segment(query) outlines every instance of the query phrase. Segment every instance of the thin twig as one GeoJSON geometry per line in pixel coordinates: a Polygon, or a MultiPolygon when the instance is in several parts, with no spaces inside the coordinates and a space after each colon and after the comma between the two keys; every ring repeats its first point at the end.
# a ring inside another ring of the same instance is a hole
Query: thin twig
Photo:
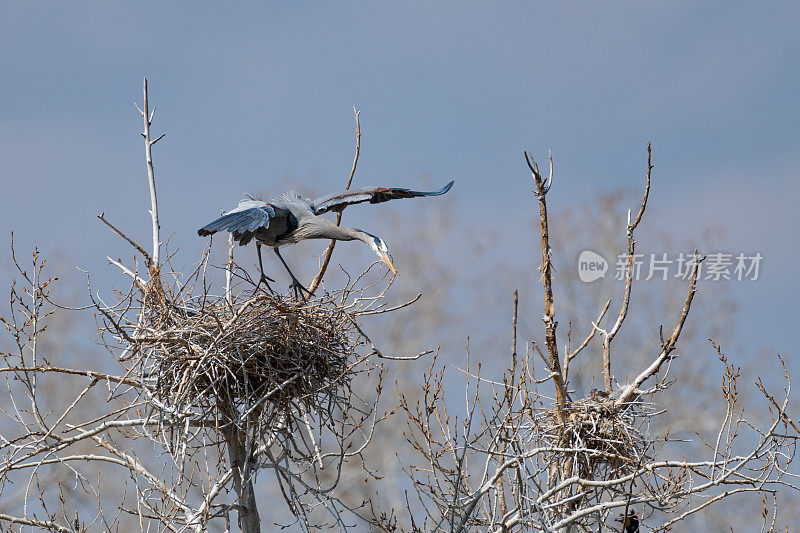
{"type": "MultiPolygon", "coordinates": [[[[308,288],[308,292],[314,293],[321,282],[330,262],[332,254],[336,244],[336,239],[331,239],[324,256],[323,262],[317,275],[312,281],[308,288]]],[[[349,177],[345,189],[345,191],[350,189],[356,169],[360,153],[360,142],[361,136],[359,116],[360,113],[354,105],[353,109],[355,117],[356,127],[356,143],[354,159],[349,177]]],[[[342,217],[342,211],[338,211],[336,219],[336,225],[340,226],[342,217]]]]}
{"type": "Polygon", "coordinates": [[[112,231],[125,240],[135,248],[145,259],[149,267],[153,262],[151,255],[145,250],[135,241],[126,236],[124,233],[111,223],[105,218],[104,213],[102,213],[96,216],[100,220],[109,227],[112,231]]]}

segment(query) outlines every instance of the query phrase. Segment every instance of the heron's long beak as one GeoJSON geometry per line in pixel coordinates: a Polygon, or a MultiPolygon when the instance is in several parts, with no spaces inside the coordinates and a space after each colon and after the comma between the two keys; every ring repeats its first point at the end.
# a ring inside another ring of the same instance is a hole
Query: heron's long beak
{"type": "Polygon", "coordinates": [[[381,253],[380,256],[383,261],[387,264],[391,271],[395,274],[397,274],[397,272],[392,263],[391,260],[390,256],[386,253],[381,253]]]}

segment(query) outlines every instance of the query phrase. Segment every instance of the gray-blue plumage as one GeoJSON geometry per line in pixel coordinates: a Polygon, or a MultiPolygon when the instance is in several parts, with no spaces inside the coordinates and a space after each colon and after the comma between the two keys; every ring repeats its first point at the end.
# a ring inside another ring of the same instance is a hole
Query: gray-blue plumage
{"type": "Polygon", "coordinates": [[[394,271],[385,243],[378,237],[358,229],[337,226],[334,222],[318,215],[331,211],[341,212],[346,206],[364,202],[379,203],[395,199],[442,195],[449,191],[454,182],[452,181],[439,190],[426,192],[402,188],[368,187],[346,191],[332,195],[324,196],[312,201],[293,192],[288,193],[267,202],[247,196],[243,197],[238,206],[198,230],[200,236],[212,235],[218,231],[229,231],[240,246],[246,245],[255,238],[261,267],[262,281],[266,281],[261,260],[260,245],[265,244],[273,247],[292,278],[295,291],[302,287],[280,255],[279,246],[315,238],[346,240],[360,240],[366,244],[394,271]]]}
{"type": "Polygon", "coordinates": [[[455,181],[452,181],[437,191],[424,192],[401,188],[369,187],[354,189],[331,195],[318,198],[311,204],[315,214],[319,214],[329,211],[341,211],[348,205],[365,202],[368,201],[373,204],[388,201],[393,199],[429,196],[436,196],[444,194],[449,191],[455,181]]]}
{"type": "Polygon", "coordinates": [[[245,197],[237,207],[225,213],[220,217],[198,230],[199,236],[206,236],[211,235],[218,231],[227,231],[233,234],[235,240],[242,246],[247,244],[254,238],[258,238],[261,242],[273,246],[277,245],[277,238],[293,229],[292,218],[290,208],[291,204],[279,199],[274,200],[270,203],[245,197]]]}

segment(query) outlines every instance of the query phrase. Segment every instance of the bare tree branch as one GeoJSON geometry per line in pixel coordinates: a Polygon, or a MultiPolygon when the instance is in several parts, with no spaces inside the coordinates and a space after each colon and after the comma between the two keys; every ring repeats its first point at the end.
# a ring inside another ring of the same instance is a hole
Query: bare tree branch
{"type": "MultiPolygon", "coordinates": [[[[336,240],[332,239],[329,244],[325,252],[324,257],[319,271],[307,289],[310,293],[314,293],[321,282],[327,269],[334,249],[336,244],[336,240]]],[[[360,153],[360,142],[361,136],[359,116],[360,112],[354,106],[353,109],[355,117],[356,127],[356,142],[354,159],[349,177],[344,190],[349,190],[353,180],[357,165],[358,160],[360,153]]],[[[336,219],[336,225],[340,226],[343,212],[338,211],[336,219]]]]}
{"type": "Polygon", "coordinates": [[[155,108],[150,114],[149,110],[147,77],[143,78],[143,110],[139,110],[142,114],[144,127],[143,133],[145,145],[146,160],[150,195],[151,206],[150,211],[152,220],[153,242],[153,247],[152,260],[147,256],[149,269],[155,268],[156,272],[160,267],[159,257],[160,251],[160,227],[158,215],[158,208],[154,174],[154,170],[152,154],[152,146],[166,135],[163,134],[151,142],[150,129],[155,108]]]}
{"type": "Polygon", "coordinates": [[[653,168],[651,161],[651,146],[648,142],[647,149],[647,159],[646,186],[641,205],[635,220],[631,223],[629,210],[628,214],[627,237],[628,242],[627,255],[627,266],[625,274],[625,287],[622,304],[616,322],[608,332],[603,332],[603,375],[606,394],[611,394],[613,390],[611,381],[612,377],[611,368],[611,343],[625,320],[628,310],[633,282],[634,264],[634,253],[635,247],[634,232],[644,213],[649,195],[651,172],[653,168]]]}
{"type": "Polygon", "coordinates": [[[556,397],[559,419],[563,420],[567,396],[564,378],[561,369],[556,338],[556,330],[558,323],[555,319],[555,306],[552,288],[552,254],[549,239],[549,235],[546,196],[552,183],[553,171],[552,157],[549,157],[549,175],[546,181],[542,179],[535,161],[524,152],[525,159],[533,177],[536,188],[534,192],[539,205],[542,255],[541,271],[545,297],[545,312],[542,319],[545,324],[545,343],[548,349],[549,363],[556,391],[556,397]]]}

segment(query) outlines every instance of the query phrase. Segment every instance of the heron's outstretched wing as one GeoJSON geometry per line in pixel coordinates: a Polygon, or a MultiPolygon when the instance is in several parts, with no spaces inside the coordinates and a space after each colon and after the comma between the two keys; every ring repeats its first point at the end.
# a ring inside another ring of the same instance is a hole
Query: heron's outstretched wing
{"type": "Polygon", "coordinates": [[[374,204],[384,202],[395,199],[442,195],[449,191],[454,182],[452,181],[437,191],[424,192],[422,191],[415,191],[403,188],[369,187],[362,188],[345,191],[334,195],[321,197],[317,199],[313,202],[313,209],[315,214],[319,214],[331,211],[340,211],[349,205],[365,202],[374,204]]]}
{"type": "Polygon", "coordinates": [[[198,235],[203,236],[211,235],[218,231],[228,231],[233,234],[234,239],[242,246],[247,244],[256,236],[263,240],[272,233],[269,229],[275,229],[279,233],[283,233],[286,228],[289,214],[288,210],[277,207],[261,201],[243,200],[238,207],[226,213],[198,230],[198,235]]]}

